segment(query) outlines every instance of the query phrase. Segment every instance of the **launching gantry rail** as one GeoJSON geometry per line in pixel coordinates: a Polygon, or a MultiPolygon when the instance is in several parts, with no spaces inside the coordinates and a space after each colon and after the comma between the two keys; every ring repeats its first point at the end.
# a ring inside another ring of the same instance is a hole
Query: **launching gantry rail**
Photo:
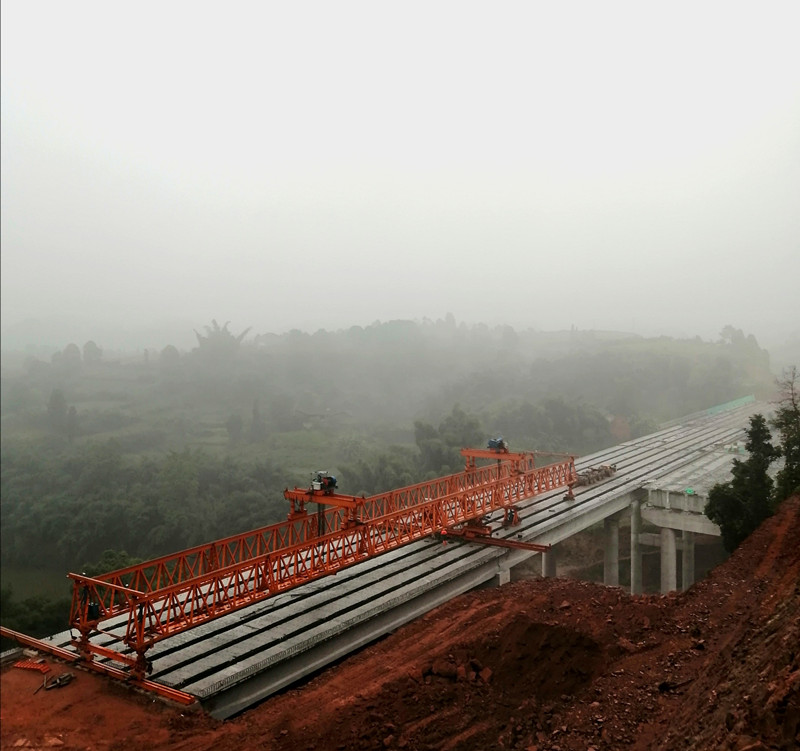
{"type": "Polygon", "coordinates": [[[517,520],[515,504],[545,492],[569,485],[577,479],[573,456],[562,455],[546,466],[536,467],[534,453],[512,453],[506,450],[462,449],[467,465],[463,472],[368,497],[337,494],[331,486],[313,482],[310,489],[286,489],[283,496],[292,503],[287,521],[199,546],[96,577],[69,573],[74,583],[69,626],[80,633],[71,643],[91,666],[96,656],[124,665],[133,679],[142,680],[151,669],[146,653],[157,642],[290,589],[430,535],[444,534],[484,540],[490,544],[525,545],[529,543],[495,540],[482,520],[493,511],[504,510],[507,523],[517,520]],[[90,637],[98,632],[121,644],[115,649],[93,643],[90,637]],[[110,620],[127,621],[123,637],[110,630],[110,620]],[[309,513],[305,506],[310,502],[318,504],[317,512],[309,513]],[[488,466],[476,466],[476,459],[492,459],[488,466]]]}

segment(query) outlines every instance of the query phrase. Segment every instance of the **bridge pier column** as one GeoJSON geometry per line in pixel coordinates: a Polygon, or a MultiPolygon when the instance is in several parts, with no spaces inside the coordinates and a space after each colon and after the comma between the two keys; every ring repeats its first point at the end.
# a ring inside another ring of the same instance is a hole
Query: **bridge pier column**
{"type": "Polygon", "coordinates": [[[493,585],[499,587],[504,585],[510,583],[511,579],[511,575],[510,568],[506,567],[505,569],[501,567],[495,577],[494,576],[493,585]]]}
{"type": "Polygon", "coordinates": [[[556,568],[556,556],[555,549],[551,547],[550,551],[542,553],[542,577],[557,577],[556,568]]]}
{"type": "Polygon", "coordinates": [[[607,517],[604,521],[605,540],[604,559],[604,584],[608,586],[619,586],[619,520],[617,516],[607,517]]]}
{"type": "Polygon", "coordinates": [[[684,530],[682,533],[682,590],[686,590],[692,586],[694,582],[695,568],[695,541],[694,532],[684,530]]]}
{"type": "Polygon", "coordinates": [[[661,593],[665,594],[671,591],[677,590],[677,555],[676,534],[675,530],[667,527],[662,527],[660,531],[661,543],[661,593]]]}
{"type": "Polygon", "coordinates": [[[641,529],[642,525],[641,508],[641,501],[633,500],[630,505],[631,520],[630,527],[631,542],[630,547],[630,594],[642,594],[642,562],[640,540],[641,529]]]}

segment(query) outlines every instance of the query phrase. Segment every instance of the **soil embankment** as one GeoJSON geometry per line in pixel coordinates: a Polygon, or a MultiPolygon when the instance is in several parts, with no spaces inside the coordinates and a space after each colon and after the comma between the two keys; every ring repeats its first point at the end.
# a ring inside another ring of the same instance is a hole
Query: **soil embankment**
{"type": "MultiPolygon", "coordinates": [[[[307,684],[273,698],[241,716],[221,724],[201,714],[170,708],[95,675],[76,670],[78,678],[62,689],[35,692],[43,677],[37,673],[7,667],[2,674],[2,748],[34,748],[216,751],[326,749],[560,749],[788,749],[800,747],[800,498],[789,499],[731,558],[684,594],[628,596],[623,591],[568,579],[536,579],[463,595],[318,676],[307,684]]],[[[54,674],[68,670],[50,659],[54,674]]]]}

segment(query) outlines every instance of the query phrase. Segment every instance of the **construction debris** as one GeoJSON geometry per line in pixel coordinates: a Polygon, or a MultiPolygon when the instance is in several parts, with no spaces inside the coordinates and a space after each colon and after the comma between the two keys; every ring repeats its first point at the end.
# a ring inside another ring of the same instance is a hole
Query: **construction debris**
{"type": "Polygon", "coordinates": [[[604,464],[582,471],[577,474],[577,481],[573,484],[576,486],[583,486],[590,485],[612,476],[616,471],[616,464],[612,465],[608,465],[604,464]]]}
{"type": "Polygon", "coordinates": [[[23,669],[37,670],[43,673],[49,672],[50,668],[45,661],[43,657],[37,660],[25,660],[14,663],[13,667],[23,669]]]}
{"type": "Polygon", "coordinates": [[[60,688],[70,683],[75,677],[74,673],[66,672],[52,679],[49,683],[45,680],[44,690],[49,690],[55,688],[60,688]]]}

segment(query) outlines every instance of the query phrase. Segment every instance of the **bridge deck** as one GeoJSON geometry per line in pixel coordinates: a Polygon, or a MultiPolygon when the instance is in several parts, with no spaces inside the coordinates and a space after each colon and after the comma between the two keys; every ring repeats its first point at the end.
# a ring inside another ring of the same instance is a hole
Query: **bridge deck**
{"type": "MultiPolygon", "coordinates": [[[[337,573],[157,643],[149,654],[155,669],[150,679],[198,696],[211,715],[226,718],[461,593],[493,579],[501,571],[531,556],[528,552],[440,542],[427,538],[337,573]]],[[[708,463],[710,456],[743,439],[749,415],[757,411],[759,405],[753,404],[692,420],[584,457],[576,462],[578,470],[601,463],[617,464],[617,475],[594,486],[577,489],[575,501],[565,501],[563,489],[541,495],[520,506],[521,525],[495,533],[544,544],[554,544],[629,506],[632,493],[673,472],[691,478],[692,469],[708,463]]],[[[51,642],[71,650],[69,631],[50,637],[51,642]]],[[[108,638],[98,634],[92,641],[111,644],[108,638]]]]}

